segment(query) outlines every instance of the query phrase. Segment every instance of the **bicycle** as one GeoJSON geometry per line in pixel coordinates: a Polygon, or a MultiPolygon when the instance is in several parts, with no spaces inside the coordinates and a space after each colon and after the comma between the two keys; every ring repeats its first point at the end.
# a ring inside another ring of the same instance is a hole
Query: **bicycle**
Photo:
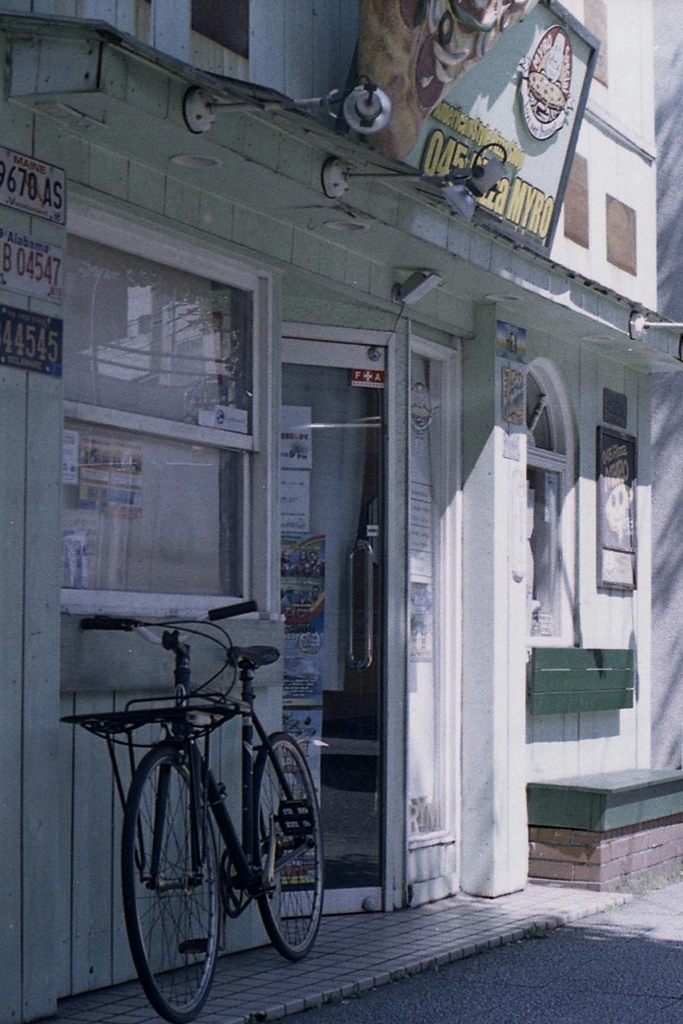
{"type": "Polygon", "coordinates": [[[235,647],[218,620],[257,610],[254,601],[211,610],[205,620],[143,621],[125,617],[97,616],[81,619],[81,629],[136,631],[174,654],[174,697],[130,699],[123,711],[66,716],[62,721],[78,725],[107,740],[117,790],[124,810],[121,846],[121,883],[124,915],[130,951],[141,985],[152,1007],[171,1024],[184,1024],[197,1016],[210,993],[225,916],[236,919],[255,899],[268,936],[279,953],[291,960],[301,960],[311,949],[319,927],[323,900],[323,861],[321,824],[315,788],[304,754],[295,739],[283,731],[268,736],[254,709],[254,672],[278,659],[278,649],[264,646],[235,647]],[[209,768],[210,737],[214,730],[238,715],[242,720],[241,837],[225,805],[226,789],[209,768]],[[189,644],[182,639],[180,630],[216,641],[226,655],[220,670],[192,691],[189,644]],[[132,777],[127,796],[116,752],[118,744],[126,745],[132,777]],[[226,693],[206,689],[230,666],[234,677],[226,693]],[[159,725],[162,737],[150,740],[138,730],[159,725]],[[241,687],[240,698],[230,696],[237,678],[241,687]],[[219,860],[215,830],[224,842],[219,860]],[[136,750],[149,748],[137,763],[136,750]]]}

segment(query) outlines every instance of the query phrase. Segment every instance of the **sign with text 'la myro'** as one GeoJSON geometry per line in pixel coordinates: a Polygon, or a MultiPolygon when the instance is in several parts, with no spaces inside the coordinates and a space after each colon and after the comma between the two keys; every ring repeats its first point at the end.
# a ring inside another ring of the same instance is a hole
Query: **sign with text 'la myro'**
{"type": "Polygon", "coordinates": [[[373,146],[429,176],[465,177],[477,161],[505,157],[505,176],[478,202],[478,214],[503,233],[538,251],[548,251],[553,239],[598,52],[598,41],[555,0],[429,0],[361,0],[358,70],[390,94],[394,108],[389,126],[367,140],[373,146]]]}

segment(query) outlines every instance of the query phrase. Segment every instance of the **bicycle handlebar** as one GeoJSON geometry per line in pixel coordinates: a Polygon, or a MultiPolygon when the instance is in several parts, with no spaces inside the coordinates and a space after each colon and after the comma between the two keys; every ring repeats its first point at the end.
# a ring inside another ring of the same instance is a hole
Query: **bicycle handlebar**
{"type": "Polygon", "coordinates": [[[226,618],[238,616],[252,612],[258,611],[258,607],[255,601],[251,600],[235,604],[212,609],[207,614],[208,621],[218,621],[226,618]]]}
{"type": "Polygon", "coordinates": [[[80,628],[84,630],[114,630],[131,631],[145,625],[141,622],[133,619],[98,615],[80,619],[80,628]]]}
{"type": "MultiPolygon", "coordinates": [[[[101,615],[96,615],[80,619],[80,628],[84,630],[107,630],[130,631],[138,629],[151,625],[151,623],[124,617],[101,615]]],[[[213,622],[258,611],[257,603],[252,600],[242,602],[209,610],[206,617],[208,621],[213,622]]]]}

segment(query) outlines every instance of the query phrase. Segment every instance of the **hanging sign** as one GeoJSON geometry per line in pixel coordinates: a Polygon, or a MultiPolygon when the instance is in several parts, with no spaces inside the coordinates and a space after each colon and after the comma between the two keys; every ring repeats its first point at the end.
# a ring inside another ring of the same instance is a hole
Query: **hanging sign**
{"type": "Polygon", "coordinates": [[[504,159],[505,176],[485,195],[478,199],[478,214],[506,235],[522,240],[531,248],[544,252],[552,243],[600,43],[555,0],[523,1],[433,0],[429,3],[405,0],[361,0],[359,71],[390,93],[394,110],[389,125],[367,142],[428,176],[450,176],[465,181],[475,165],[490,158],[504,159]]]}
{"type": "Polygon", "coordinates": [[[553,25],[542,36],[531,57],[524,57],[519,64],[520,77],[518,91],[526,128],[535,140],[544,141],[562,129],[571,110],[570,92],[572,77],[572,48],[569,36],[559,25],[553,25]]]}
{"type": "Polygon", "coordinates": [[[0,226],[0,287],[38,298],[58,303],[63,301],[62,279],[64,262],[64,252],[63,248],[30,235],[0,226]]]}
{"type": "Polygon", "coordinates": [[[0,365],[37,372],[46,373],[57,378],[62,376],[62,320],[6,305],[0,305],[0,365]]]}
{"type": "Polygon", "coordinates": [[[27,155],[0,146],[0,205],[62,225],[66,224],[66,175],[62,169],[27,155]]]}

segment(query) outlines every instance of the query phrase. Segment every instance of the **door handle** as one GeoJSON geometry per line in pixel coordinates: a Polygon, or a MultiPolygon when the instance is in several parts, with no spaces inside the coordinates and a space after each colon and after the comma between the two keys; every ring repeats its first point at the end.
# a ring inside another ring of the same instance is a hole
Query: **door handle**
{"type": "Polygon", "coordinates": [[[366,539],[358,538],[349,553],[348,576],[348,593],[349,597],[348,618],[348,625],[349,633],[348,638],[347,661],[350,667],[357,669],[365,669],[371,666],[374,654],[373,643],[373,606],[374,584],[374,561],[372,545],[366,539]],[[354,640],[354,587],[356,560],[360,555],[364,571],[364,590],[363,621],[364,629],[362,658],[357,658],[354,640]]]}

